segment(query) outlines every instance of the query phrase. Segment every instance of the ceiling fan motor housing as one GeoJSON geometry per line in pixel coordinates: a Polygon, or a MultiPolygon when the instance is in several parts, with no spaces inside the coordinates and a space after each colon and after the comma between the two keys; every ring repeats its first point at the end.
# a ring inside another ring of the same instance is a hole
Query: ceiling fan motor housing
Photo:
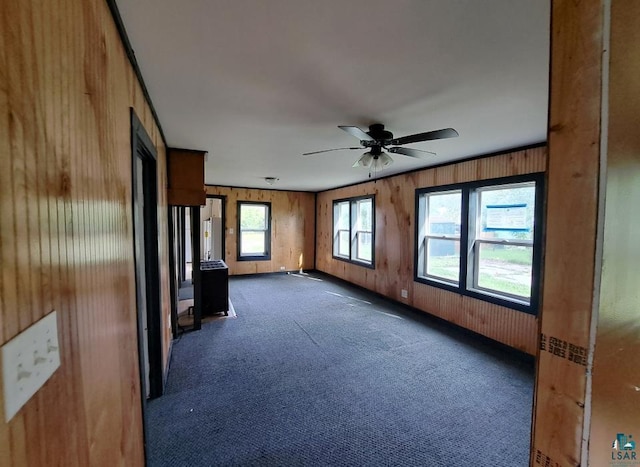
{"type": "Polygon", "coordinates": [[[377,123],[369,126],[369,130],[367,134],[376,141],[370,141],[362,140],[361,143],[364,147],[385,146],[390,143],[393,138],[393,134],[390,132],[384,129],[384,124],[377,123]]]}

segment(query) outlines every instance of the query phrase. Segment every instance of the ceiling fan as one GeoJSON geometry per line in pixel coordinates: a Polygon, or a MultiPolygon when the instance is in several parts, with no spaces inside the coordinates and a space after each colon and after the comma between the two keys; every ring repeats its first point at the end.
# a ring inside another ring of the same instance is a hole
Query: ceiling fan
{"type": "Polygon", "coordinates": [[[383,124],[377,123],[369,126],[369,131],[365,131],[355,126],[337,126],[342,130],[359,139],[361,146],[330,149],[304,153],[304,156],[339,150],[369,149],[354,163],[353,167],[362,167],[379,170],[390,165],[394,161],[383,149],[389,152],[417,158],[426,158],[430,155],[436,155],[433,152],[401,147],[401,145],[433,140],[457,137],[458,133],[455,129],[449,128],[410,135],[398,138],[394,138],[393,134],[385,129],[383,124]]]}

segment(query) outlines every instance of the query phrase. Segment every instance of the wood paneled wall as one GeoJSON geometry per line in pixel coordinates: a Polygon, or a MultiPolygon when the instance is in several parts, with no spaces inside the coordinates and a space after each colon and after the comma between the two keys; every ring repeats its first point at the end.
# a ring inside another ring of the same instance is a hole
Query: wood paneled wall
{"type": "Polygon", "coordinates": [[[554,1],[552,11],[552,44],[548,180],[547,244],[541,330],[546,339],[539,352],[534,415],[533,465],[587,466],[638,465],[638,449],[626,451],[612,445],[619,432],[637,438],[640,429],[640,393],[638,389],[640,374],[640,341],[638,337],[638,303],[640,218],[635,214],[640,198],[640,87],[637,77],[640,72],[638,23],[640,19],[640,6],[637,2],[620,0],[583,2],[554,1]]]}
{"type": "MultiPolygon", "coordinates": [[[[640,440],[640,314],[638,309],[640,302],[640,216],[635,214],[640,204],[640,98],[640,27],[640,1],[617,1],[611,3],[611,29],[608,110],[608,145],[606,157],[606,190],[604,212],[603,253],[598,319],[594,356],[589,454],[589,466],[608,465],[611,461],[611,444],[618,432],[633,436],[637,447],[640,440]]],[[[636,449],[637,461],[640,465],[640,451],[636,449]]],[[[625,452],[618,450],[615,454],[616,460],[619,452],[624,458],[625,452]]]]}
{"type": "Polygon", "coordinates": [[[283,266],[287,272],[314,268],[315,193],[241,188],[206,186],[207,194],[226,196],[225,261],[229,267],[229,274],[234,275],[279,272],[283,266]],[[271,259],[266,261],[237,261],[237,205],[238,201],[262,201],[271,203],[271,259]]]}
{"type": "Polygon", "coordinates": [[[57,310],[60,339],[61,365],[54,375],[8,424],[0,418],[0,465],[33,466],[143,465],[143,443],[137,343],[135,287],[132,219],[130,110],[132,106],[158,148],[159,213],[162,313],[165,318],[169,316],[168,255],[166,231],[165,152],[159,131],[126,55],[105,0],[22,0],[0,2],[0,198],[1,328],[0,343],[4,343],[52,310],[57,310]]]}
{"type": "MultiPolygon", "coordinates": [[[[612,443],[618,432],[633,437],[638,448],[640,441],[640,319],[640,293],[637,288],[640,283],[640,216],[635,214],[640,204],[640,97],[640,27],[640,1],[617,1],[611,3],[611,27],[609,87],[607,166],[602,259],[597,332],[595,337],[589,453],[589,466],[609,465],[613,453],[615,459],[626,454],[630,456],[635,452],[612,449],[612,443]]],[[[640,465],[640,449],[635,448],[636,462],[640,465]]]]}
{"type": "Polygon", "coordinates": [[[540,321],[544,350],[539,351],[534,414],[533,446],[535,462],[544,465],[548,458],[551,465],[581,466],[584,410],[586,404],[587,354],[590,343],[590,329],[593,310],[600,160],[601,89],[604,11],[603,1],[583,2],[553,1],[552,7],[551,55],[547,219],[543,294],[540,321]]]}
{"type": "Polygon", "coordinates": [[[447,320],[530,354],[535,354],[537,342],[537,322],[534,316],[413,281],[415,206],[415,189],[420,188],[545,171],[546,150],[543,146],[424,170],[319,193],[317,203],[317,221],[316,268],[320,270],[447,320]],[[334,199],[375,194],[376,212],[375,269],[369,269],[332,258],[332,203],[334,199]],[[401,298],[401,289],[408,290],[408,299],[401,298]]]}

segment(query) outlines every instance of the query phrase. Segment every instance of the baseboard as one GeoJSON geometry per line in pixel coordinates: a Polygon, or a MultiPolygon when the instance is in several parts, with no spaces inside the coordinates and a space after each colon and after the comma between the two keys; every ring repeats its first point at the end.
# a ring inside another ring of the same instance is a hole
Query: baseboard
{"type": "Polygon", "coordinates": [[[320,272],[313,269],[302,269],[304,270],[297,269],[294,270],[285,270],[269,272],[250,273],[246,274],[230,274],[229,278],[230,277],[247,277],[258,276],[281,275],[294,274],[298,274],[302,271],[303,273],[320,272]]]}

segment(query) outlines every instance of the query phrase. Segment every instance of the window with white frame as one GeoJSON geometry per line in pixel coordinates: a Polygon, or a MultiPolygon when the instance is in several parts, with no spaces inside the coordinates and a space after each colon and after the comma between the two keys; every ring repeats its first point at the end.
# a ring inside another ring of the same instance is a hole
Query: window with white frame
{"type": "Polygon", "coordinates": [[[335,203],[334,204],[334,246],[333,251],[335,256],[347,259],[350,259],[350,201],[344,201],[335,203]]]}
{"type": "Polygon", "coordinates": [[[539,295],[541,252],[541,234],[543,179],[541,174],[529,175],[415,190],[417,216],[416,235],[415,280],[532,313],[536,313],[539,295]]]}
{"type": "Polygon", "coordinates": [[[372,267],[374,263],[374,246],[375,216],[374,199],[372,196],[333,201],[333,257],[372,267]]]}
{"type": "Polygon", "coordinates": [[[270,260],[270,203],[252,202],[238,201],[238,260],[270,260]]]}
{"type": "Polygon", "coordinates": [[[461,220],[461,206],[462,194],[461,190],[426,193],[419,198],[421,217],[419,234],[421,239],[418,249],[418,263],[419,275],[453,284],[458,284],[460,271],[460,242],[461,220]]]}
{"type": "Polygon", "coordinates": [[[481,187],[471,193],[471,202],[476,203],[475,208],[476,215],[470,221],[469,242],[473,260],[471,287],[478,292],[485,292],[508,297],[528,303],[530,299],[533,269],[534,228],[535,208],[535,182],[525,182],[523,183],[481,187]]]}

